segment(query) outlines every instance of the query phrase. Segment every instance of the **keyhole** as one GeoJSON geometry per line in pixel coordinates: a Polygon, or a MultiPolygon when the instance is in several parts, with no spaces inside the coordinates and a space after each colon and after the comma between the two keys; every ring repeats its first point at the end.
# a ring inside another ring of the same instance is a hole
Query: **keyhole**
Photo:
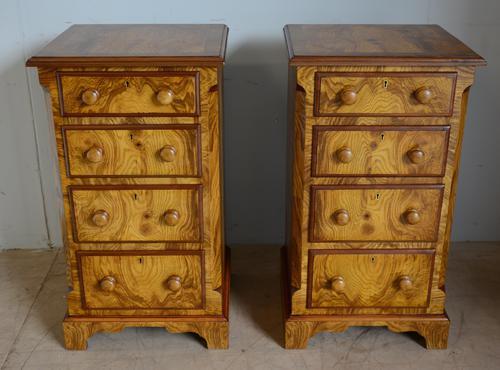
{"type": "Polygon", "coordinates": [[[374,262],[375,262],[375,257],[371,257],[371,261],[374,262]]]}
{"type": "Polygon", "coordinates": [[[384,139],[385,134],[383,133],[379,136],[381,136],[381,141],[385,140],[384,139]]]}
{"type": "Polygon", "coordinates": [[[127,89],[130,85],[130,84],[128,80],[126,81],[125,82],[125,86],[127,89]]]}
{"type": "Polygon", "coordinates": [[[132,139],[133,141],[133,134],[131,134],[129,136],[131,141],[132,139]]]}
{"type": "Polygon", "coordinates": [[[134,196],[134,200],[137,200],[138,198],[137,194],[135,192],[133,198],[134,196]]]}
{"type": "Polygon", "coordinates": [[[384,89],[387,89],[388,87],[388,80],[384,80],[383,83],[384,89]]]}
{"type": "Polygon", "coordinates": [[[376,193],[376,200],[379,200],[380,198],[380,194],[378,193],[376,193]]]}
{"type": "Polygon", "coordinates": [[[139,264],[142,264],[143,263],[143,259],[141,256],[139,259],[139,264]]]}

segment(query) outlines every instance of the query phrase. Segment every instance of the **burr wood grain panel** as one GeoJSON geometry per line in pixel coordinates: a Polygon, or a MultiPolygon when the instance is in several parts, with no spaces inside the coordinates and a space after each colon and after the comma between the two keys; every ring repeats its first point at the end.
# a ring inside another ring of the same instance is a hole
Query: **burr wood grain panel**
{"type": "Polygon", "coordinates": [[[314,111],[316,116],[347,116],[351,115],[364,116],[448,116],[452,114],[456,77],[456,73],[405,73],[401,72],[387,73],[351,73],[317,72],[316,77],[316,93],[314,111]]]}
{"type": "Polygon", "coordinates": [[[166,309],[173,308],[184,309],[203,308],[204,303],[203,260],[201,251],[165,253],[143,251],[145,252],[117,253],[110,254],[105,252],[96,253],[78,252],[83,294],[83,307],[91,309],[166,309]]]}
{"type": "Polygon", "coordinates": [[[424,307],[428,305],[434,255],[432,250],[415,251],[411,250],[371,251],[347,250],[311,250],[309,263],[308,308],[332,307],[424,307]]]}
{"type": "Polygon", "coordinates": [[[87,126],[76,127],[62,127],[66,157],[66,168],[68,176],[73,177],[154,177],[158,176],[181,177],[201,177],[201,134],[199,125],[134,125],[125,127],[107,126],[87,126]]]}
{"type": "Polygon", "coordinates": [[[313,126],[313,139],[312,176],[443,176],[445,168],[448,145],[449,131],[449,126],[437,126],[433,127],[413,126],[398,127],[394,126],[313,126]]]}
{"type": "Polygon", "coordinates": [[[195,72],[171,72],[167,73],[155,72],[61,72],[57,74],[59,88],[61,115],[66,116],[194,116],[199,115],[199,74],[195,72]]]}
{"type": "Polygon", "coordinates": [[[164,241],[187,242],[198,242],[202,240],[202,187],[197,185],[178,185],[174,186],[131,186],[115,187],[111,186],[95,187],[70,187],[70,196],[74,224],[73,237],[76,242],[115,242],[136,241],[159,242],[164,241]]]}

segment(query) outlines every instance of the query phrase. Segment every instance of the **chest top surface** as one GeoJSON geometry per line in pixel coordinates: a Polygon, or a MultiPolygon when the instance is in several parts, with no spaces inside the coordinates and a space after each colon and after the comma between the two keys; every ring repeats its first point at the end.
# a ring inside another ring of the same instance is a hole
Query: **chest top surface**
{"type": "Polygon", "coordinates": [[[131,25],[115,24],[102,24],[98,25],[73,25],[26,62],[28,66],[90,65],[111,64],[136,64],[180,62],[219,63],[224,61],[228,29],[226,25],[212,24],[135,24],[131,25]]]}
{"type": "Polygon", "coordinates": [[[290,64],[294,65],[307,64],[388,64],[437,65],[453,65],[457,64],[480,65],[486,64],[484,59],[459,40],[437,25],[328,25],[286,25],[284,29],[290,64]]]}

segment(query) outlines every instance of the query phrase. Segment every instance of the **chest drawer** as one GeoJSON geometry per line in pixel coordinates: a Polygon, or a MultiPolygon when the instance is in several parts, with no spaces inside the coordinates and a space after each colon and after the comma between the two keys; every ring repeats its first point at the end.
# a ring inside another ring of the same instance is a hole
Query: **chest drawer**
{"type": "Polygon", "coordinates": [[[443,185],[385,185],[381,186],[363,185],[348,185],[344,186],[311,186],[311,200],[309,233],[309,241],[314,242],[359,241],[421,241],[429,242],[436,241],[439,224],[443,191],[443,185]]]}
{"type": "Polygon", "coordinates": [[[321,72],[316,74],[314,112],[316,116],[452,116],[453,102],[456,79],[456,73],[339,73],[321,72]]]}
{"type": "Polygon", "coordinates": [[[66,116],[195,116],[199,114],[199,78],[197,72],[105,72],[101,73],[67,72],[58,73],[58,78],[61,109],[61,115],[66,116]]]}
{"type": "Polygon", "coordinates": [[[69,194],[73,225],[73,238],[77,242],[200,242],[202,238],[202,185],[138,185],[117,187],[109,186],[95,186],[91,187],[79,186],[70,187],[69,194]]]}
{"type": "Polygon", "coordinates": [[[133,126],[125,128],[107,127],[103,128],[99,126],[71,128],[65,127],[63,131],[68,176],[75,177],[129,177],[142,176],[197,177],[201,176],[200,133],[199,125],[166,125],[162,126],[152,125],[150,126],[133,126]]]}
{"type": "Polygon", "coordinates": [[[428,303],[434,257],[434,253],[429,250],[415,251],[407,250],[387,253],[379,251],[325,250],[313,250],[310,254],[308,292],[307,304],[309,308],[362,307],[426,307],[428,303]]]}
{"type": "Polygon", "coordinates": [[[313,176],[443,176],[445,170],[449,133],[449,126],[440,127],[436,126],[402,127],[380,126],[314,126],[313,135],[313,150],[312,171],[313,176]]]}
{"type": "Polygon", "coordinates": [[[203,257],[200,251],[138,252],[119,252],[115,253],[87,252],[81,251],[77,253],[83,290],[82,298],[84,307],[88,309],[166,309],[170,308],[183,309],[202,308],[204,299],[203,272],[203,257]]]}

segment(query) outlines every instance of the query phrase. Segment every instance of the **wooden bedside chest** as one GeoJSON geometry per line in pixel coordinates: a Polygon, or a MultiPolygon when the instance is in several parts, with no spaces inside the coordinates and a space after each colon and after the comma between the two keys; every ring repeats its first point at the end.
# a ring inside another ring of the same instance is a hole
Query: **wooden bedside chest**
{"type": "Polygon", "coordinates": [[[74,25],[28,61],[26,65],[38,67],[40,81],[50,95],[64,201],[65,235],[70,290],[68,296],[68,313],[63,325],[67,349],[86,349],[88,337],[99,331],[117,332],[126,327],[163,327],[172,332],[195,332],[206,340],[208,348],[228,348],[229,255],[224,246],[223,228],[221,131],[222,119],[222,73],[228,29],[223,25],[74,25]]]}
{"type": "Polygon", "coordinates": [[[483,59],[437,25],[289,25],[284,28],[289,55],[289,183],[290,199],[287,247],[282,254],[286,348],[305,348],[310,337],[321,331],[341,332],[352,326],[386,326],[394,332],[416,331],[426,339],[427,348],[446,348],[450,321],[445,312],[445,277],[462,136],[469,89],[473,82],[475,67],[486,64],[483,59]]]}

